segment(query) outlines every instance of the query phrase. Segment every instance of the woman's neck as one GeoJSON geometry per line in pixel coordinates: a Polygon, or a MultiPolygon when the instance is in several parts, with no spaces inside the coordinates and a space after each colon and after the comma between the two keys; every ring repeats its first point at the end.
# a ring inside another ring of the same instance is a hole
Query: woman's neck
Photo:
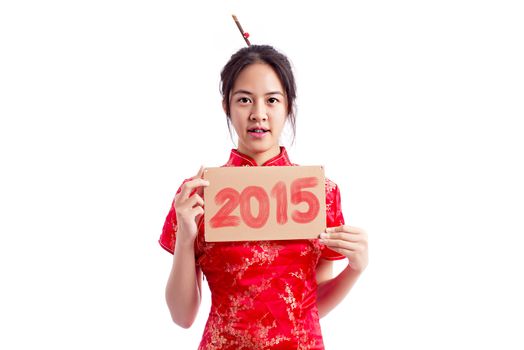
{"type": "Polygon", "coordinates": [[[258,166],[262,165],[268,161],[269,160],[279,155],[281,151],[280,147],[278,144],[277,146],[263,152],[251,152],[242,148],[240,144],[237,150],[237,151],[250,157],[255,161],[258,166]]]}

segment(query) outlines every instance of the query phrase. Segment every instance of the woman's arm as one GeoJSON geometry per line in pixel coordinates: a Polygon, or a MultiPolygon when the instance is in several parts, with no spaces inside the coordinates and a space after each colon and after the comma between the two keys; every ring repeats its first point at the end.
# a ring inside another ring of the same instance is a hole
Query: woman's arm
{"type": "Polygon", "coordinates": [[[360,275],[360,273],[351,269],[349,265],[336,277],[332,278],[332,268],[333,262],[323,259],[322,258],[317,267],[317,279],[319,282],[317,290],[317,305],[320,317],[324,317],[342,301],[351,289],[360,275]],[[329,276],[325,273],[328,269],[331,270],[331,274],[329,276]],[[323,271],[320,278],[318,274],[319,271],[323,271]],[[328,268],[324,265],[332,266],[328,268]]]}
{"type": "Polygon", "coordinates": [[[325,316],[340,303],[351,289],[368,264],[368,244],[367,235],[364,230],[346,225],[326,229],[326,233],[321,234],[321,242],[333,250],[347,257],[348,259],[348,266],[336,277],[332,279],[332,262],[321,258],[317,267],[317,305],[320,317],[325,316]]]}
{"type": "Polygon", "coordinates": [[[175,323],[184,328],[189,328],[195,320],[201,302],[201,270],[196,265],[195,258],[194,243],[198,233],[197,223],[204,213],[202,196],[203,188],[209,185],[208,181],[201,178],[203,171],[202,166],[197,175],[182,185],[180,191],[175,195],[174,206],[176,213],[177,229],[172,268],[167,282],[165,294],[167,304],[172,318],[175,323]]]}
{"type": "Polygon", "coordinates": [[[179,237],[176,241],[176,245],[173,258],[173,263],[167,284],[165,292],[166,301],[172,318],[175,323],[184,328],[189,328],[195,320],[201,301],[201,270],[195,264],[194,246],[193,241],[185,242],[179,238],[183,235],[179,235],[179,237]]]}

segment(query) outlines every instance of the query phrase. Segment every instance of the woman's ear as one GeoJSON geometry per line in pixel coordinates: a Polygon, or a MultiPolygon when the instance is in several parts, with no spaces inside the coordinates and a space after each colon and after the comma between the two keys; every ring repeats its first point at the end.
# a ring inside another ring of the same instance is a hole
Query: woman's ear
{"type": "Polygon", "coordinates": [[[222,101],[222,105],[224,112],[227,116],[228,113],[227,112],[226,102],[224,98],[222,101]]]}

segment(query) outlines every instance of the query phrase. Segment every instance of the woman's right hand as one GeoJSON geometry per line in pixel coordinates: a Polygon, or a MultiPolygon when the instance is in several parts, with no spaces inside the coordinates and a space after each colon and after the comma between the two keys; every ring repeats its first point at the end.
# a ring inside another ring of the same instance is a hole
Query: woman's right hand
{"type": "Polygon", "coordinates": [[[205,168],[201,167],[196,176],[192,177],[189,181],[185,182],[181,187],[181,191],[176,194],[174,202],[178,226],[177,237],[177,241],[183,242],[189,244],[193,244],[198,232],[197,221],[198,217],[204,213],[204,202],[202,197],[203,193],[203,187],[207,187],[209,185],[209,181],[202,179],[203,169],[205,168]]]}

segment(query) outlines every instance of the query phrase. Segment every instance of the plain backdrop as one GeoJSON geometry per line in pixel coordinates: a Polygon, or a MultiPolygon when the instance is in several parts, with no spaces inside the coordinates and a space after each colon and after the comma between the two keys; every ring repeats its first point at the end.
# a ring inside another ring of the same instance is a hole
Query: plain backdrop
{"type": "Polygon", "coordinates": [[[211,296],[206,288],[196,323],[187,331],[172,323],[163,296],[172,258],[156,243],[174,195],[182,180],[195,174],[200,165],[219,166],[227,161],[232,144],[220,103],[219,72],[231,55],[245,44],[230,15],[235,12],[253,43],[272,45],[291,58],[298,86],[297,140],[293,146],[284,137],[292,161],[303,165],[324,164],[327,175],[341,187],[343,211],[348,224],[366,229],[370,240],[370,265],[346,299],[321,322],[326,349],[524,349],[523,257],[524,213],[523,129],[524,107],[524,12],[519,1],[191,1],[1,1],[0,10],[0,349],[197,349],[209,310],[211,296]]]}

